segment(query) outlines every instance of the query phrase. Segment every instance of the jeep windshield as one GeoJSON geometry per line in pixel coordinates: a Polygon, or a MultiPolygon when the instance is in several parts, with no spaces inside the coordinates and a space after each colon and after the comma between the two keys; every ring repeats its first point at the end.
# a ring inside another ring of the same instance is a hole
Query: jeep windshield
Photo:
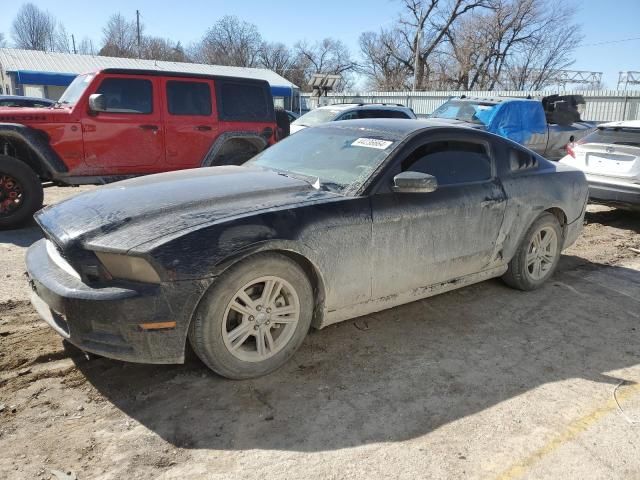
{"type": "Polygon", "coordinates": [[[346,195],[356,191],[382,163],[394,149],[401,140],[396,136],[385,132],[339,127],[323,127],[306,129],[279,142],[265,150],[246,163],[247,166],[257,166],[307,181],[316,188],[323,189],[346,195]]]}
{"type": "Polygon", "coordinates": [[[80,75],[76,77],[64,92],[56,104],[58,106],[62,105],[65,106],[71,106],[75,105],[95,76],[92,74],[86,74],[84,75],[80,75]]]}
{"type": "Polygon", "coordinates": [[[326,109],[318,108],[320,109],[313,110],[303,115],[293,122],[292,121],[292,125],[309,126],[314,126],[319,124],[328,122],[333,120],[340,114],[342,110],[336,109],[326,109]]]}
{"type": "Polygon", "coordinates": [[[449,100],[433,112],[430,116],[432,118],[439,118],[456,120],[478,124],[484,124],[477,118],[476,113],[494,108],[494,104],[479,101],[477,102],[466,100],[449,100]]]}

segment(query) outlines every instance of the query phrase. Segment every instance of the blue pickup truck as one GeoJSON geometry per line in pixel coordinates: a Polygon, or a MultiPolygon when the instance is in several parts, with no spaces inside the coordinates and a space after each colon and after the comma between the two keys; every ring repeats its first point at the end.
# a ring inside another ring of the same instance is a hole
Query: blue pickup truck
{"type": "Polygon", "coordinates": [[[579,111],[585,100],[579,95],[552,95],[539,100],[524,98],[498,97],[493,98],[455,97],[450,99],[432,113],[430,117],[491,132],[515,141],[529,148],[550,160],[558,160],[566,155],[566,145],[578,140],[596,128],[596,123],[581,121],[579,111]]]}

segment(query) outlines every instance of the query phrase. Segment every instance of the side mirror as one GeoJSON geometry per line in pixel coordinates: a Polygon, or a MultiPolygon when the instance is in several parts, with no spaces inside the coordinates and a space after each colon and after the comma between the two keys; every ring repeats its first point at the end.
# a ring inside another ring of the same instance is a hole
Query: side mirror
{"type": "Polygon", "coordinates": [[[393,191],[399,193],[428,193],[437,190],[438,186],[437,179],[431,175],[419,172],[409,171],[405,171],[395,176],[394,179],[393,191]]]}
{"type": "Polygon", "coordinates": [[[89,109],[91,113],[106,112],[106,105],[105,98],[103,94],[93,94],[89,96],[89,109]]]}

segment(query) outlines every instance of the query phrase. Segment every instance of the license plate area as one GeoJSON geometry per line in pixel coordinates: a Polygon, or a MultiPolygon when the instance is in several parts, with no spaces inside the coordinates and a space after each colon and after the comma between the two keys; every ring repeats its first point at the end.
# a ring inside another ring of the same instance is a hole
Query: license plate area
{"type": "Polygon", "coordinates": [[[585,162],[590,171],[613,175],[628,172],[634,164],[636,157],[628,155],[620,155],[613,154],[606,156],[590,153],[586,155],[585,162]]]}

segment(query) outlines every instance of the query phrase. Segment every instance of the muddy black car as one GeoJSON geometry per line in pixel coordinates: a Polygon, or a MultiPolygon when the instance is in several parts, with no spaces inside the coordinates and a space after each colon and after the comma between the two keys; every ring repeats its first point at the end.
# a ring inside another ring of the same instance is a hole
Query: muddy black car
{"type": "Polygon", "coordinates": [[[562,250],[573,243],[581,231],[588,189],[582,172],[548,161],[514,142],[485,132],[428,121],[402,120],[351,120],[304,130],[257,155],[244,166],[215,167],[148,176],[105,186],[40,211],[35,217],[47,237],[30,247],[26,258],[33,303],[41,316],[61,335],[82,349],[116,359],[154,363],[182,363],[187,340],[204,363],[223,376],[245,378],[266,374],[285,363],[301,344],[311,325],[318,328],[495,277],[502,277],[507,284],[522,290],[536,289],[552,275],[562,250]]]}

